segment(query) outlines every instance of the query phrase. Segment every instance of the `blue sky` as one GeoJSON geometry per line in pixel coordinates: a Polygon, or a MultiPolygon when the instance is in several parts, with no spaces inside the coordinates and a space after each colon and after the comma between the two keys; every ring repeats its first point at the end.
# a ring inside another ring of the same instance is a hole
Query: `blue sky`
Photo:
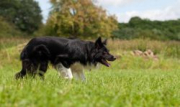
{"type": "MultiPolygon", "coordinates": [[[[96,0],[98,5],[102,6],[103,8],[107,10],[109,14],[114,14],[116,15],[119,22],[128,22],[130,18],[134,16],[138,16],[142,18],[147,18],[153,20],[167,20],[176,19],[180,19],[180,0],[96,0]]],[[[35,0],[38,1],[42,10],[42,12],[44,19],[44,23],[47,18],[51,7],[49,0],[35,0]]]]}

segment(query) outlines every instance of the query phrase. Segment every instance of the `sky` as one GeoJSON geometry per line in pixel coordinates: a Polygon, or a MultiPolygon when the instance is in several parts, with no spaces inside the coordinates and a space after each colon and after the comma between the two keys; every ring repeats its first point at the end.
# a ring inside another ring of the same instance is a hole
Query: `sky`
{"type": "MultiPolygon", "coordinates": [[[[167,20],[180,19],[180,0],[96,0],[96,4],[103,7],[103,8],[107,10],[108,14],[112,15],[116,15],[117,18],[119,22],[123,22],[127,23],[130,19],[130,18],[134,16],[138,16],[143,19],[158,20],[167,20]]],[[[40,6],[42,10],[43,20],[44,23],[48,17],[48,14],[51,8],[51,6],[49,2],[49,0],[35,0],[38,1],[40,6]]]]}

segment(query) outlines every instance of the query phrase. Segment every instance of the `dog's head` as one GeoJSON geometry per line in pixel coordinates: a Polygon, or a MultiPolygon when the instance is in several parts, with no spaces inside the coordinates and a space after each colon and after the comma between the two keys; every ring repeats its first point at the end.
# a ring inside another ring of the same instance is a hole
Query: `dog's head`
{"type": "Polygon", "coordinates": [[[108,49],[107,49],[105,45],[106,45],[107,41],[108,40],[102,41],[100,36],[95,42],[95,47],[93,51],[93,55],[92,55],[95,62],[98,62],[108,67],[111,65],[107,62],[110,61],[114,61],[116,58],[112,55],[110,54],[108,49]]]}

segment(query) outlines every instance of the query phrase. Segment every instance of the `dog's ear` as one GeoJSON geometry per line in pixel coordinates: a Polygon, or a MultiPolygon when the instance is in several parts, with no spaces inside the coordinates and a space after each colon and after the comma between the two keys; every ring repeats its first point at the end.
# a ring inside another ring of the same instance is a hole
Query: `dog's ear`
{"type": "Polygon", "coordinates": [[[98,48],[102,47],[103,45],[101,38],[100,36],[96,41],[95,43],[95,47],[98,48]]]}
{"type": "Polygon", "coordinates": [[[105,45],[107,45],[107,39],[105,39],[102,43],[105,45]]]}

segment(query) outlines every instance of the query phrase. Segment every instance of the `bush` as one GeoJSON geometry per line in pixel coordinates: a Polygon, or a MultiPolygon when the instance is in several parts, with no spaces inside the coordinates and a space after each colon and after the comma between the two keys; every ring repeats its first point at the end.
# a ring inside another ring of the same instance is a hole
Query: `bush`
{"type": "Polygon", "coordinates": [[[132,17],[129,23],[119,23],[119,28],[118,30],[113,32],[114,38],[124,39],[128,39],[141,38],[146,38],[154,40],[175,40],[179,41],[180,39],[180,30],[179,32],[180,26],[180,20],[176,20],[162,21],[153,21],[146,19],[141,19],[138,17],[132,17]]]}
{"type": "Polygon", "coordinates": [[[40,8],[37,1],[33,0],[0,0],[0,16],[1,16],[6,20],[11,23],[12,23],[21,31],[28,34],[31,34],[38,30],[40,25],[42,24],[42,17],[40,8]]]}
{"type": "Polygon", "coordinates": [[[6,21],[1,17],[0,18],[0,37],[8,37],[21,36],[22,34],[13,24],[9,23],[6,21]]]}

